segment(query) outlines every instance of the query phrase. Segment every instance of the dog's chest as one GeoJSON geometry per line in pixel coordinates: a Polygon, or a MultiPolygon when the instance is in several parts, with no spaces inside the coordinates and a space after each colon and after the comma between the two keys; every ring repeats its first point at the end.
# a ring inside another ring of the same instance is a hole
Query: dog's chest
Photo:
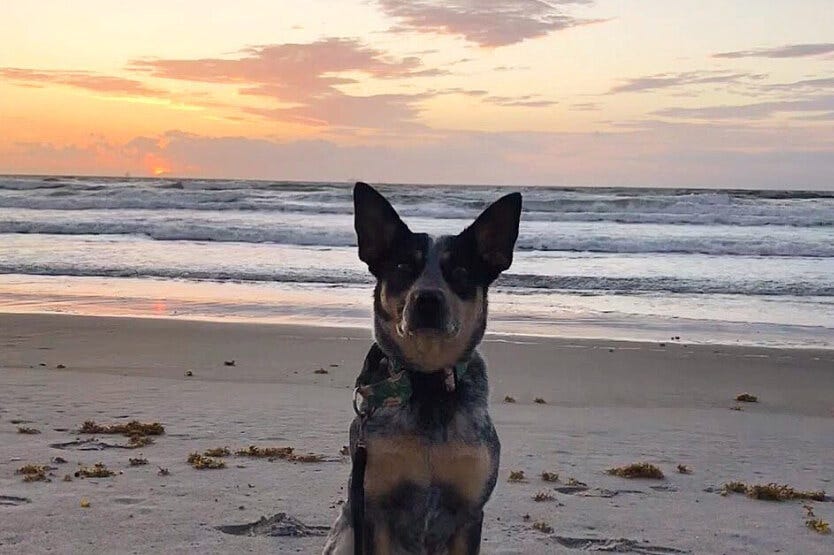
{"type": "Polygon", "coordinates": [[[368,453],[365,480],[365,491],[367,496],[381,498],[403,488],[412,488],[419,490],[439,489],[455,496],[465,505],[475,505],[483,496],[485,488],[490,479],[494,466],[493,455],[485,444],[456,441],[433,442],[424,437],[409,435],[405,436],[372,437],[367,440],[368,453]]]}

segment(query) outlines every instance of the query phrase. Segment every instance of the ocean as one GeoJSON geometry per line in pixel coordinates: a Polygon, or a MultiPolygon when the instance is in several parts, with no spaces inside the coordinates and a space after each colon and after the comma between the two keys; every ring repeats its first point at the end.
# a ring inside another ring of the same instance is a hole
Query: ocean
{"type": "MultiPolygon", "coordinates": [[[[490,330],[500,333],[665,341],[786,346],[834,347],[834,192],[666,189],[379,185],[412,230],[457,234],[490,202],[511,189],[524,193],[524,208],[514,264],[490,290],[490,330]]],[[[0,176],[0,312],[38,312],[293,323],[369,327],[372,279],[356,256],[350,184],[224,180],[0,176]]]]}

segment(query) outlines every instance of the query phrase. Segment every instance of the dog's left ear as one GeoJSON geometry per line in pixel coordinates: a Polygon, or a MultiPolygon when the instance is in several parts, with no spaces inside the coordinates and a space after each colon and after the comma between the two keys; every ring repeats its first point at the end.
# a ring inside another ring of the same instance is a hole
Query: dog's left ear
{"type": "Polygon", "coordinates": [[[489,281],[494,280],[503,271],[509,268],[513,259],[513,249],[518,236],[518,232],[522,203],[522,195],[518,193],[512,193],[501,198],[488,207],[461,235],[468,235],[475,243],[479,257],[489,271],[489,281]]]}

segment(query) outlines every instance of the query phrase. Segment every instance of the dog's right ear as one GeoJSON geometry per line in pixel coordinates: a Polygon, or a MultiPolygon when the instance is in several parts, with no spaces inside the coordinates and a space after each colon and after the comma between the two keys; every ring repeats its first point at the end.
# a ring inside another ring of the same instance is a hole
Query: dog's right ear
{"type": "Polygon", "coordinates": [[[379,262],[386,257],[397,240],[407,236],[411,232],[391,205],[380,193],[366,183],[357,182],[353,190],[354,208],[355,213],[354,224],[358,242],[359,258],[368,265],[373,273],[379,262]]]}

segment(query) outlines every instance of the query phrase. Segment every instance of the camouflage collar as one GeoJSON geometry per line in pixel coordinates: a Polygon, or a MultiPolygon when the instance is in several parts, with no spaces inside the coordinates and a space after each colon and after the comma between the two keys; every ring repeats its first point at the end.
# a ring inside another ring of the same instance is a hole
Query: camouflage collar
{"type": "MultiPolygon", "coordinates": [[[[354,392],[353,406],[356,413],[363,416],[379,408],[401,406],[406,404],[412,396],[412,386],[409,372],[399,364],[392,364],[389,368],[390,376],[378,382],[357,387],[354,392]]],[[[455,391],[457,383],[464,375],[468,367],[468,360],[442,370],[446,390],[450,392],[455,391]]]]}

